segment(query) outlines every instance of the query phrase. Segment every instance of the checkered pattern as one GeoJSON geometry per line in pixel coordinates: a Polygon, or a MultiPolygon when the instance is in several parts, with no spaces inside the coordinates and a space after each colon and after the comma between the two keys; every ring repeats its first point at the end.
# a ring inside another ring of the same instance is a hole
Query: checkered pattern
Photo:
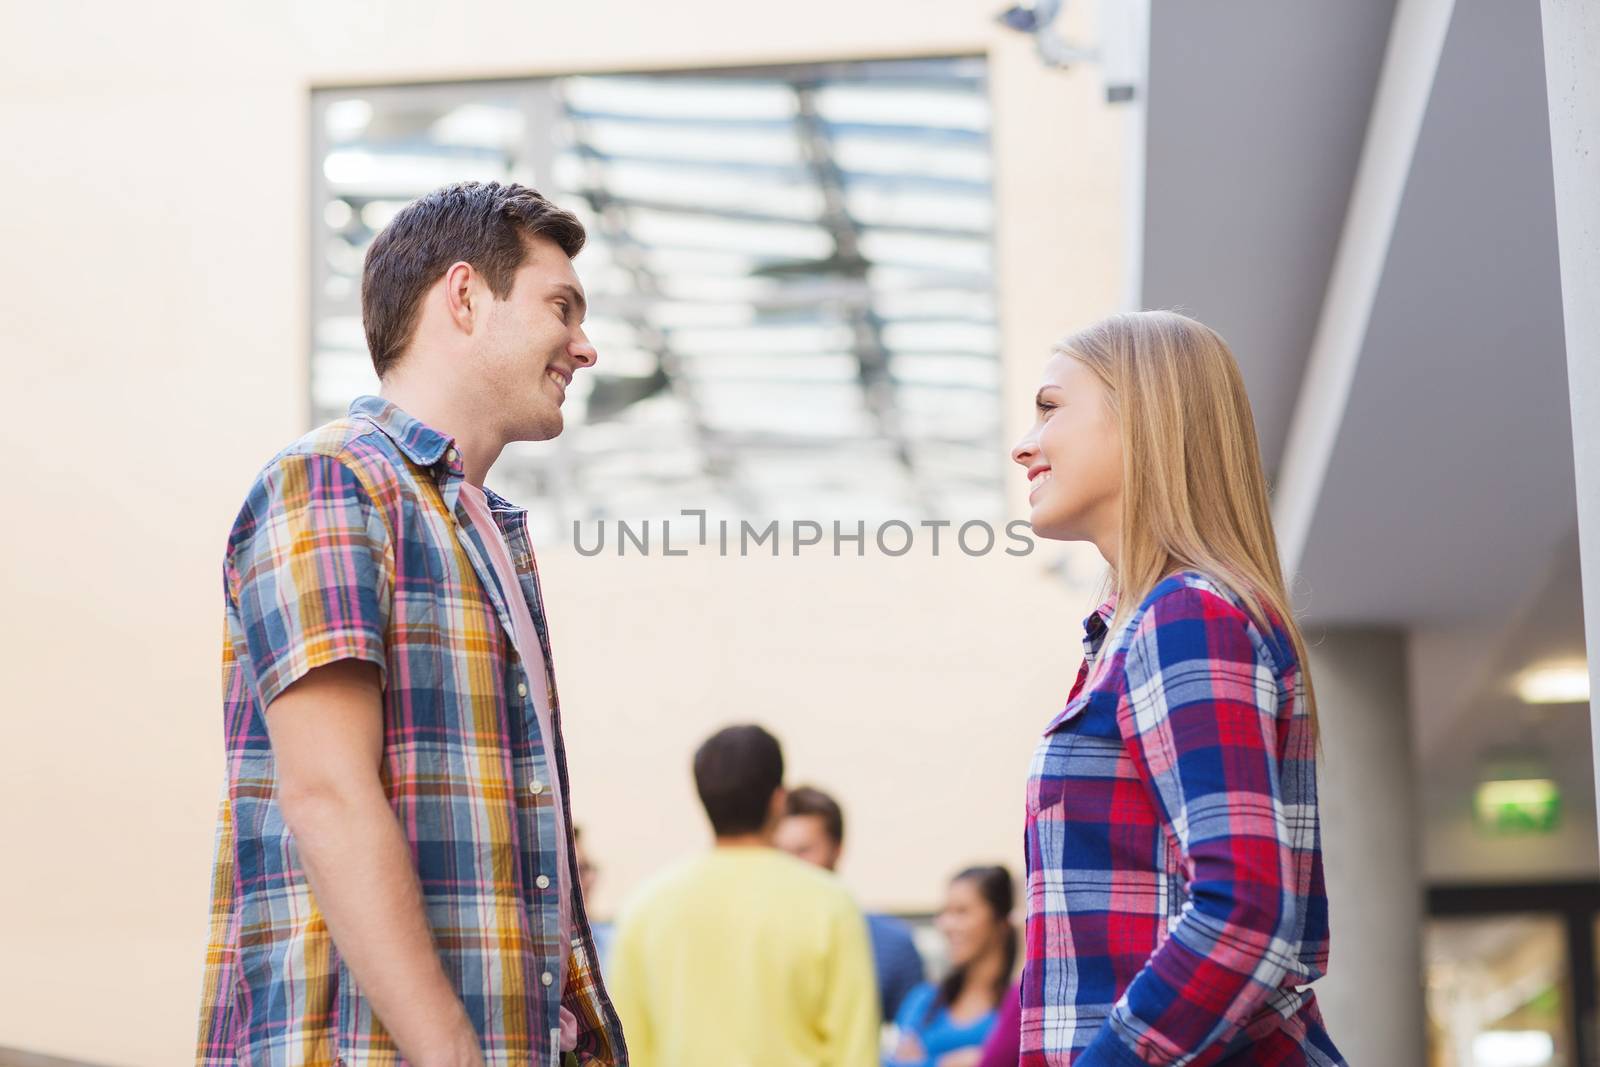
{"type": "Polygon", "coordinates": [[[566,961],[565,1005],[579,1021],[578,1062],[617,1067],[627,1064],[620,1025],[600,980],[592,937],[577,886],[571,890],[575,934],[563,945],[556,893],[534,888],[540,873],[555,874],[558,847],[575,870],[570,837],[558,841],[552,796],[570,797],[552,670],[530,679],[510,637],[506,594],[526,597],[549,666],[548,630],[524,514],[490,493],[491,506],[510,547],[522,588],[503,591],[458,500],[463,470],[449,440],[376,397],[353,403],[349,416],[313,432],[279,455],[257,478],[230,536],[226,560],[226,634],[223,668],[227,777],[218,826],[211,924],[197,1053],[200,1066],[398,1065],[399,1054],[341,960],[308,885],[277,801],[277,776],[262,709],[314,667],[344,659],[369,660],[384,672],[384,786],[414,853],[429,922],[442,962],[479,1033],[490,1066],[558,1063],[559,1002],[543,984],[566,961]],[[555,737],[541,737],[533,701],[518,691],[530,683],[547,686],[555,737]],[[523,787],[555,780],[559,791],[523,787]]]}
{"type": "Polygon", "coordinates": [[[1264,634],[1234,596],[1202,575],[1186,572],[1162,581],[1111,635],[1111,603],[1086,620],[1085,660],[1066,706],[1049,725],[1031,765],[1027,809],[1027,959],[1022,982],[1022,1063],[1025,1067],[1111,1065],[1342,1065],[1307,986],[1327,968],[1328,926],[1317,817],[1314,739],[1293,644],[1281,627],[1264,634]]]}

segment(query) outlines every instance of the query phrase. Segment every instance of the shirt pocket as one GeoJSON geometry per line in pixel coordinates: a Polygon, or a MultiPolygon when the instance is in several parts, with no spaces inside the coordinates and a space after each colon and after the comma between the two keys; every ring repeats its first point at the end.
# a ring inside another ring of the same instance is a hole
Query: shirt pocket
{"type": "Polygon", "coordinates": [[[1036,815],[1059,809],[1065,805],[1088,800],[1097,782],[1116,777],[1126,757],[1116,719],[1118,694],[1110,688],[1094,688],[1080,693],[1050,723],[1036,749],[1029,777],[1029,814],[1036,815]]]}

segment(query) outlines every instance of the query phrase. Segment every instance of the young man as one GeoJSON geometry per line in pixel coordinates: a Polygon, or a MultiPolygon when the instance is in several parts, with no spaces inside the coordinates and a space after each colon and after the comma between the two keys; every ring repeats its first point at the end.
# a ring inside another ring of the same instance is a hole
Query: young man
{"type": "MultiPolygon", "coordinates": [[[[844,822],[841,806],[828,794],[811,786],[803,786],[788,792],[785,816],[777,828],[775,839],[778,847],[799,859],[830,871],[835,871],[842,853],[844,822]]],[[[904,922],[888,915],[868,914],[866,918],[876,970],[882,1019],[892,1021],[897,1017],[900,1005],[907,994],[925,979],[924,963],[915,946],[910,930],[904,922]]]]}
{"type": "Polygon", "coordinates": [[[666,873],[642,889],[621,920],[608,973],[640,1067],[877,1067],[879,1020],[865,925],[851,898],[832,877],[774,849],[771,836],[784,811],[783,760],[777,740],[753,724],[722,729],[699,748],[693,762],[696,785],[716,837],[713,850],[666,873]]]}
{"type": "Polygon", "coordinates": [[[349,415],[294,442],[258,475],[229,538],[225,567],[227,636],[223,657],[227,788],[220,818],[197,1062],[202,1065],[392,1065],[474,1067],[570,1063],[621,1067],[628,1062],[619,1023],[600,981],[573,858],[568,780],[545,614],[524,513],[481,486],[508,442],[551,439],[563,429],[562,403],[573,374],[597,359],[582,327],[586,299],[571,262],[586,240],[580,221],[525,186],[469,183],[444,188],[405,207],[371,245],[362,285],[363,322],[383,395],[355,400],[349,415]]]}

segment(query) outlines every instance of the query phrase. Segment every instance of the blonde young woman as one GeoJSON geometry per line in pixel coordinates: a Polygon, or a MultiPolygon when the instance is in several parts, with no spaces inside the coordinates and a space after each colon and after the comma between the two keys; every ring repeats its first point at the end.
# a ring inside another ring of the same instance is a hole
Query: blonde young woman
{"type": "Polygon", "coordinates": [[[1308,987],[1327,967],[1328,938],[1315,783],[1316,727],[1303,640],[1286,601],[1248,398],[1228,346],[1206,326],[1174,313],[1148,312],[1114,317],[1061,342],[1045,367],[1034,425],[1012,454],[1029,473],[1032,530],[1044,538],[1091,541],[1110,565],[1110,598],[1085,622],[1085,659],[1066,706],[1049,724],[1035,754],[1028,786],[1026,959],[1021,986],[1023,1067],[1342,1065],[1308,987]]]}

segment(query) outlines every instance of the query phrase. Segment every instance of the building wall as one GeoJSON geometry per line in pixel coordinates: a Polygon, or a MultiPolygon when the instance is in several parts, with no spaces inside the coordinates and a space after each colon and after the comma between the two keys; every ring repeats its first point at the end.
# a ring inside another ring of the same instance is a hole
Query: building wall
{"type": "MultiPolygon", "coordinates": [[[[1096,73],[1044,71],[1027,44],[994,26],[991,7],[954,0],[825,1],[775,6],[684,0],[676,4],[361,3],[304,0],[284,5],[10,5],[0,20],[0,201],[0,445],[10,460],[11,503],[0,526],[4,714],[0,716],[0,1006],[0,1043],[112,1064],[177,1064],[189,1055],[199,983],[214,813],[221,777],[218,687],[220,548],[251,474],[306,426],[308,92],[319,85],[957,53],[991,56],[1001,301],[1009,432],[1021,429],[1048,341],[1117,307],[1123,273],[1123,113],[1102,103],[1096,73]]],[[[1096,568],[1077,555],[1065,581],[1045,571],[1046,557],[852,559],[585,559],[553,546],[543,554],[576,785],[573,803],[604,870],[597,910],[608,913],[642,876],[706,840],[688,781],[687,754],[704,733],[731,720],[765,721],[786,740],[794,776],[835,788],[850,806],[852,843],[845,878],[872,907],[932,908],[948,872],[975,859],[1020,864],[1021,784],[1033,738],[1069,686],[1096,568]]]]}

